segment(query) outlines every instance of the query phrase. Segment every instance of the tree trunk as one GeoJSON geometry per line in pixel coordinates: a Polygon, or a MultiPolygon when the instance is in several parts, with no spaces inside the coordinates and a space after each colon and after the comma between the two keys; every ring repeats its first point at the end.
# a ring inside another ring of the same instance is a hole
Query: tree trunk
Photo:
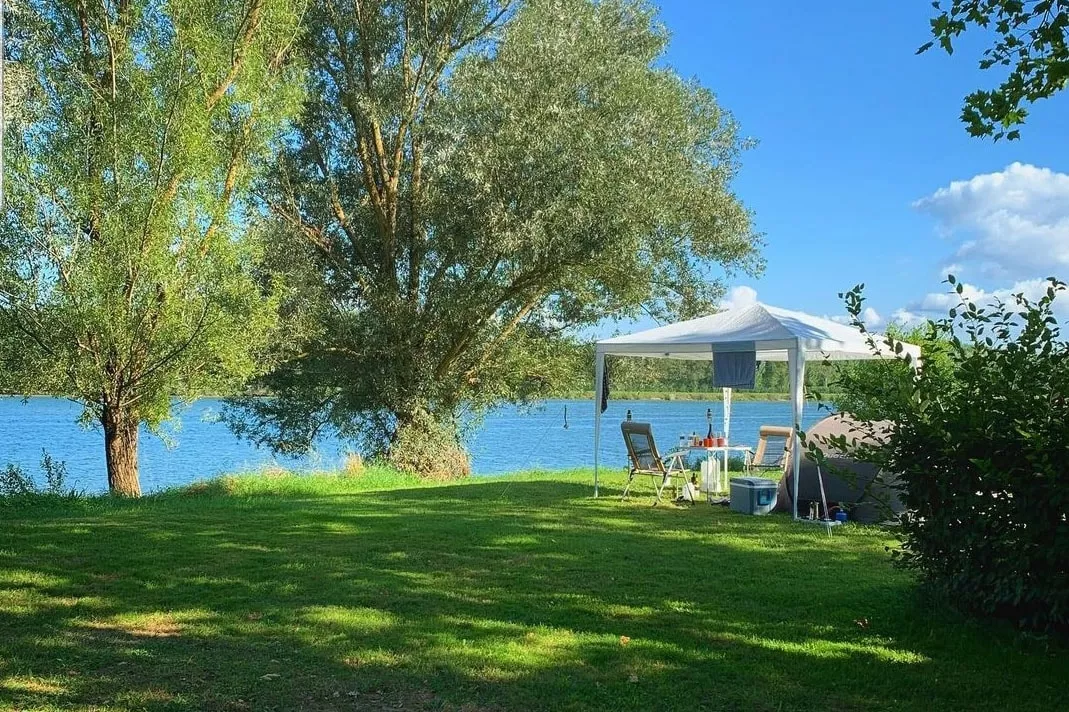
{"type": "Polygon", "coordinates": [[[136,497],[141,495],[138,464],[138,420],[123,410],[110,406],[104,406],[101,417],[104,433],[107,469],[109,489],[112,494],[136,497]]]}

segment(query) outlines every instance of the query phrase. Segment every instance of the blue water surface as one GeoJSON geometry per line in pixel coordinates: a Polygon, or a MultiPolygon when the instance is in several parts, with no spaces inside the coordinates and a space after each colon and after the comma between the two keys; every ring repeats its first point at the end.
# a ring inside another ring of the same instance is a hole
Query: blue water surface
{"type": "MultiPolygon", "coordinates": [[[[330,438],[319,443],[314,453],[302,458],[284,458],[235,437],[218,418],[223,402],[205,398],[180,412],[162,439],[144,431],[141,436],[140,465],[142,487],[147,492],[227,473],[255,470],[271,464],[304,471],[338,468],[350,447],[330,438]]],[[[476,475],[497,474],[532,468],[560,469],[593,465],[594,406],[591,401],[551,400],[532,408],[503,407],[491,413],[469,436],[473,470],[476,475]]],[[[94,493],[107,489],[102,437],[99,427],[82,428],[76,422],[82,407],[67,400],[45,397],[30,398],[0,397],[0,464],[17,463],[29,473],[38,476],[42,450],[66,464],[72,486],[94,493]]],[[[636,420],[651,422],[662,451],[676,444],[681,433],[706,432],[706,408],[713,409],[715,430],[722,430],[722,404],[693,401],[612,401],[603,417],[601,460],[606,466],[626,466],[626,454],[618,427],[630,408],[636,420]]],[[[758,428],[763,424],[790,425],[790,403],[753,401],[733,403],[731,444],[755,445],[758,428]]],[[[807,426],[824,415],[814,404],[807,404],[803,426],[807,426]]]]}

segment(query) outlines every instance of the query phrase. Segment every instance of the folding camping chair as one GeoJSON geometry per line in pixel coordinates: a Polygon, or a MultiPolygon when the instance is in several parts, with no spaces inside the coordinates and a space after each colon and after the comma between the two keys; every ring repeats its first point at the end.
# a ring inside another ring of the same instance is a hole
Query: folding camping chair
{"type": "Polygon", "coordinates": [[[682,452],[669,453],[667,457],[667,465],[658,452],[649,423],[626,421],[621,426],[628,453],[630,464],[627,484],[621,498],[625,500],[637,475],[645,475],[655,478],[656,493],[654,504],[662,501],[661,496],[664,489],[669,483],[673,475],[687,476],[682,452]]]}
{"type": "Polygon", "coordinates": [[[782,476],[786,470],[793,440],[794,430],[790,427],[765,425],[760,427],[758,444],[756,450],[753,454],[748,469],[752,472],[775,472],[782,476]]]}

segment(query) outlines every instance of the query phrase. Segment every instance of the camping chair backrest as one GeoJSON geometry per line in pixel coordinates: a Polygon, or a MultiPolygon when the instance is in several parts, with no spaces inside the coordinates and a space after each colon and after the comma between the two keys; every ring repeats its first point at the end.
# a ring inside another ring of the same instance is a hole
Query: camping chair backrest
{"type": "Polygon", "coordinates": [[[639,471],[652,471],[663,473],[665,468],[656,447],[650,424],[631,421],[625,421],[621,425],[632,469],[639,471]]]}
{"type": "Polygon", "coordinates": [[[788,461],[794,433],[793,428],[780,426],[761,426],[759,433],[759,441],[753,457],[753,467],[763,469],[777,469],[785,470],[788,461]]]}

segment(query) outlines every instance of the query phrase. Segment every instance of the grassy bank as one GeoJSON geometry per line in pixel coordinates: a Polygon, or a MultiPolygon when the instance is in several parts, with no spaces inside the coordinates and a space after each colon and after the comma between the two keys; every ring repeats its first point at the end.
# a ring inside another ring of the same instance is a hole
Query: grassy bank
{"type": "Polygon", "coordinates": [[[1069,653],[1053,644],[1020,636],[1004,626],[971,623],[918,596],[909,577],[889,565],[884,531],[848,525],[833,536],[778,516],[754,519],[707,506],[650,508],[648,496],[623,504],[616,497],[621,475],[612,475],[606,498],[591,499],[588,473],[535,474],[431,486],[377,470],[364,477],[233,478],[133,501],[95,500],[0,508],[0,710],[553,710],[750,709],[763,710],[1056,709],[1069,707],[1069,653]]]}

